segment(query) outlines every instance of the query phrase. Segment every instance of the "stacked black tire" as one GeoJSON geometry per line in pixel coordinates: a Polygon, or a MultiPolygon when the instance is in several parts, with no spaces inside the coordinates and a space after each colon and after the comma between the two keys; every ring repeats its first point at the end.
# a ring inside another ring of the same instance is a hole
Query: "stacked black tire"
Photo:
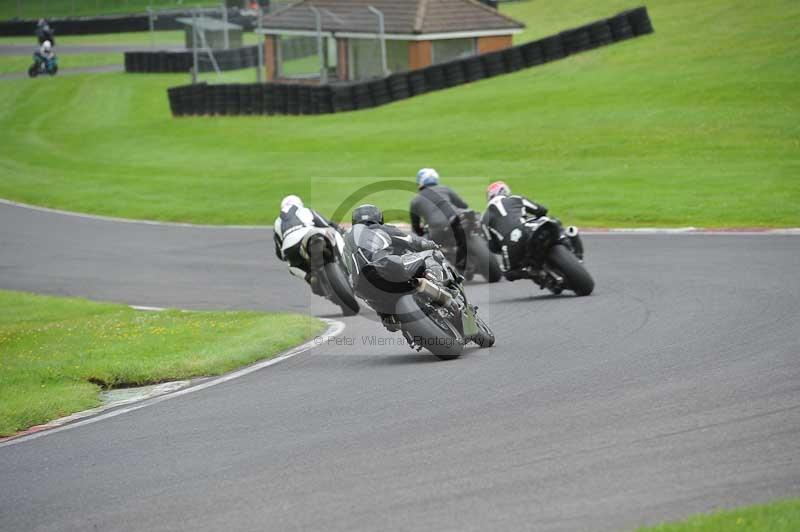
{"type": "MultiPolygon", "coordinates": [[[[324,86],[303,84],[271,83],[263,84],[199,85],[170,88],[168,92],[171,109],[175,116],[193,115],[274,114],[310,115],[343,112],[369,108],[423,94],[533,67],[571,55],[654,32],[646,7],[641,7],[548,37],[499,51],[434,65],[415,71],[394,74],[385,78],[356,83],[338,83],[324,86]]],[[[163,65],[186,65],[177,61],[173,63],[159,55],[157,63],[159,69],[163,65]]],[[[140,58],[129,58],[126,53],[126,72],[130,61],[131,69],[138,68],[140,58]]]]}
{"type": "MultiPolygon", "coordinates": [[[[335,109],[338,102],[334,96],[339,87],[302,84],[230,84],[210,85],[205,83],[168,88],[169,103],[174,116],[220,116],[243,115],[306,115],[329,114],[343,109],[335,109]]],[[[362,105],[372,105],[371,95],[366,91],[367,99],[362,105]]]]}
{"type": "MultiPolygon", "coordinates": [[[[191,51],[179,51],[175,52],[163,51],[137,51],[124,53],[125,64],[125,71],[129,73],[185,73],[191,70],[193,63],[193,55],[191,51]]],[[[258,61],[258,50],[257,46],[244,47],[226,50],[214,50],[214,56],[221,71],[226,71],[257,67],[258,61]]],[[[206,54],[199,54],[199,72],[212,72],[214,68],[206,54]]]]}

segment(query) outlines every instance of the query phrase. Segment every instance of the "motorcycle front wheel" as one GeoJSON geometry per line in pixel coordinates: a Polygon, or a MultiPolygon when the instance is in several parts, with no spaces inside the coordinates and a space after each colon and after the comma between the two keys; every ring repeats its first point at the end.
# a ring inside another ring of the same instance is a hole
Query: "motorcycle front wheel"
{"type": "Polygon", "coordinates": [[[479,330],[479,333],[473,341],[481,348],[488,348],[493,346],[496,340],[493,332],[483,320],[476,314],[475,316],[475,320],[479,330]]]}
{"type": "Polygon", "coordinates": [[[37,76],[39,72],[38,71],[38,65],[34,64],[29,67],[28,72],[29,77],[33,78],[37,76]]]}

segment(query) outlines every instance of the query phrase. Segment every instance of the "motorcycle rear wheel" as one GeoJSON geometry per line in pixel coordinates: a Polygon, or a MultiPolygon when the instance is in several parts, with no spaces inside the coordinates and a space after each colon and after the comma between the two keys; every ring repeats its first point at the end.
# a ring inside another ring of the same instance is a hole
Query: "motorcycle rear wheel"
{"type": "Polygon", "coordinates": [[[411,296],[406,296],[398,302],[397,313],[402,322],[402,329],[412,337],[416,342],[441,360],[452,360],[458,358],[462,353],[465,342],[464,337],[445,322],[444,318],[437,316],[433,317],[426,314],[411,296]]]}
{"type": "Polygon", "coordinates": [[[499,265],[493,253],[489,249],[486,241],[478,237],[472,237],[469,241],[469,254],[468,259],[489,283],[499,282],[503,276],[499,265]]]}
{"type": "Polygon", "coordinates": [[[594,286],[594,280],[588,272],[572,252],[562,245],[555,245],[550,250],[546,259],[547,264],[563,276],[566,288],[573,291],[579,296],[586,296],[592,293],[594,286]]]}
{"type": "Polygon", "coordinates": [[[331,298],[341,309],[344,316],[352,316],[358,314],[360,308],[347,279],[338,263],[329,263],[324,266],[326,280],[331,290],[331,298]]]}

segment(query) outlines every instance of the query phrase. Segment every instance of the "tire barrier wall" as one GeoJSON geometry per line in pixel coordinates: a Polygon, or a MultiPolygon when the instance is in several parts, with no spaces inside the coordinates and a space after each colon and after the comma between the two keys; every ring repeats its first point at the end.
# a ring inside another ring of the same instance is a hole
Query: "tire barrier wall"
{"type": "MultiPolygon", "coordinates": [[[[101,34],[127,32],[138,32],[149,31],[149,18],[147,14],[130,14],[128,15],[49,19],[49,24],[54,29],[56,40],[59,36],[72,35],[101,34]]],[[[37,24],[37,20],[9,20],[0,22],[0,36],[27,36],[34,37],[37,24]]],[[[167,30],[180,30],[186,27],[177,21],[176,18],[191,17],[191,12],[185,11],[167,13],[159,12],[157,22],[158,31],[167,30]]],[[[255,18],[241,15],[238,10],[229,10],[228,20],[232,23],[241,25],[246,29],[253,29],[255,18]]]]}
{"type": "MultiPolygon", "coordinates": [[[[145,51],[138,52],[125,52],[124,56],[125,72],[132,73],[185,73],[191,70],[193,63],[193,55],[191,51],[170,52],[166,51],[155,52],[145,51]]],[[[213,54],[221,71],[225,71],[256,67],[258,63],[258,46],[253,46],[225,50],[214,50],[213,54]]],[[[213,66],[204,53],[200,52],[199,72],[213,72],[213,66]]]]}
{"type": "Polygon", "coordinates": [[[200,84],[175,87],[167,90],[173,116],[200,115],[307,115],[343,112],[369,108],[427,93],[536,66],[577,53],[652,33],[653,27],[645,6],[620,13],[620,14],[532,42],[499,51],[435,65],[413,71],[393,74],[385,78],[363,82],[319,85],[281,83],[212,85],[200,84]]]}

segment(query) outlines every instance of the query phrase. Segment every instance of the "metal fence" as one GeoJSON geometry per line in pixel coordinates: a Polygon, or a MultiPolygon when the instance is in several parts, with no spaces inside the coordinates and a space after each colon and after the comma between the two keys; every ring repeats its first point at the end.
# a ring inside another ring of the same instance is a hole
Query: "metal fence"
{"type": "Polygon", "coordinates": [[[384,77],[393,71],[408,70],[408,57],[407,50],[398,46],[392,41],[386,41],[383,20],[383,13],[371,6],[353,9],[349,12],[335,14],[326,8],[310,6],[298,6],[296,10],[307,9],[307,17],[316,21],[316,29],[304,36],[280,34],[271,36],[275,38],[275,75],[277,79],[288,81],[318,80],[323,83],[340,80],[366,80],[384,77]],[[356,38],[349,38],[346,48],[340,48],[340,43],[333,36],[336,28],[371,27],[375,30],[370,33],[362,33],[356,38]]]}

